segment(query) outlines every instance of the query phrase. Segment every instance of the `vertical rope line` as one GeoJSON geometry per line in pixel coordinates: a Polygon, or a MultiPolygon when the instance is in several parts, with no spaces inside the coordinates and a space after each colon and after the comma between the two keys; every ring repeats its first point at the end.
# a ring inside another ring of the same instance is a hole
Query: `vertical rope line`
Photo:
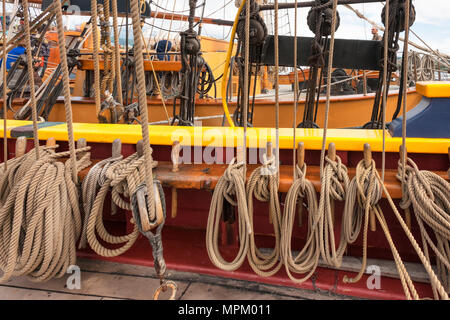
{"type": "Polygon", "coordinates": [[[94,91],[96,110],[96,114],[99,114],[101,105],[100,88],[100,77],[99,54],[99,47],[98,49],[99,44],[98,23],[97,0],[91,0],[92,25],[93,52],[94,68],[94,91]]]}
{"type": "Polygon", "coordinates": [[[243,158],[244,163],[243,170],[243,174],[244,182],[246,179],[246,173],[247,167],[246,169],[247,159],[247,125],[248,115],[249,93],[249,79],[251,79],[251,74],[249,77],[249,63],[250,37],[250,1],[246,1],[245,32],[245,46],[244,69],[244,96],[243,111],[244,123],[243,146],[243,158]]]}
{"type": "Polygon", "coordinates": [[[111,4],[113,19],[113,25],[114,39],[115,47],[114,45],[115,57],[115,63],[117,91],[117,95],[119,103],[123,105],[122,79],[121,78],[121,66],[120,43],[120,35],[118,31],[118,16],[117,1],[113,0],[111,4]]]}
{"type": "Polygon", "coordinates": [[[3,19],[2,23],[3,37],[3,55],[2,68],[3,90],[3,122],[4,128],[3,132],[4,154],[4,169],[6,172],[7,168],[8,149],[7,142],[8,142],[7,135],[7,107],[6,102],[7,84],[6,80],[7,76],[6,71],[6,18],[6,0],[3,0],[3,19]]]}
{"type": "Polygon", "coordinates": [[[405,84],[403,88],[403,108],[402,131],[402,146],[403,144],[402,153],[402,187],[403,193],[405,192],[406,164],[406,158],[407,154],[406,145],[406,125],[407,127],[406,119],[407,97],[407,86],[408,82],[407,80],[408,68],[407,68],[409,60],[408,53],[409,36],[410,4],[410,0],[405,1],[405,33],[404,50],[403,54],[405,63],[404,62],[402,73],[403,71],[403,76],[405,84]]]}
{"type": "Polygon", "coordinates": [[[112,43],[111,45],[110,30],[110,0],[103,0],[103,15],[106,23],[105,28],[107,34],[106,41],[106,50],[104,50],[104,72],[108,78],[105,84],[105,88],[112,94],[113,90],[113,84],[115,76],[115,69],[113,66],[113,62],[115,65],[115,51],[111,49],[112,43]]]}
{"type": "MultiPolygon", "coordinates": [[[[156,86],[158,91],[161,95],[161,100],[166,117],[169,124],[170,124],[171,120],[166,106],[164,94],[162,93],[160,84],[153,64],[153,60],[150,58],[150,54],[149,49],[144,37],[143,33],[141,31],[142,39],[143,43],[144,41],[144,47],[146,48],[146,52],[149,58],[149,61],[151,66],[152,72],[156,86]]],[[[146,102],[146,106],[148,106],[147,104],[146,102]]]]}
{"type": "MultiPolygon", "coordinates": [[[[167,52],[168,48],[168,44],[170,40],[170,35],[172,32],[172,26],[174,18],[174,14],[173,13],[170,21],[170,24],[168,29],[169,31],[168,30],[167,40],[165,48],[165,53],[167,52]]],[[[175,9],[176,1],[174,1],[173,10],[172,10],[174,13],[175,9]]],[[[169,61],[170,60],[170,56],[168,56],[169,61]]]]}
{"type": "Polygon", "coordinates": [[[293,135],[293,175],[294,181],[297,177],[296,162],[296,132],[297,120],[298,98],[299,100],[298,93],[299,90],[298,85],[298,75],[297,56],[298,52],[297,43],[298,43],[297,36],[297,30],[298,8],[298,0],[295,0],[294,15],[295,22],[294,23],[294,81],[295,79],[294,88],[294,112],[293,135]]]}
{"type": "MultiPolygon", "coordinates": [[[[327,137],[328,122],[330,102],[331,90],[331,81],[327,81],[326,103],[325,118],[324,120],[323,137],[321,154],[320,163],[320,176],[322,177],[323,173],[325,156],[326,141],[327,137]]],[[[329,49],[329,54],[327,70],[327,79],[331,79],[334,49],[335,35],[336,24],[337,4],[337,0],[333,0],[333,8],[331,30],[331,35],[329,49]]]]}
{"type": "Polygon", "coordinates": [[[382,149],[383,147],[382,158],[382,175],[381,177],[384,184],[385,178],[386,154],[386,106],[388,93],[387,90],[387,81],[388,71],[387,73],[389,55],[388,57],[388,45],[389,23],[389,18],[390,12],[389,5],[389,1],[386,1],[385,8],[385,21],[384,44],[384,55],[383,78],[383,91],[382,111],[383,117],[382,115],[383,137],[383,144],[382,149]]]}
{"type": "MultiPolygon", "coordinates": [[[[31,47],[30,27],[29,18],[29,9],[28,0],[23,0],[23,7],[25,34],[26,49],[27,61],[28,81],[30,89],[30,95],[32,111],[33,129],[34,147],[35,145],[36,160],[40,159],[39,158],[39,145],[38,130],[37,121],[36,98],[35,93],[34,70],[34,66],[31,47]]],[[[6,89],[6,81],[4,84],[4,89],[6,89]]]]}
{"type": "Polygon", "coordinates": [[[279,5],[278,0],[274,0],[274,47],[275,69],[275,103],[276,111],[275,109],[276,135],[276,151],[275,153],[277,170],[278,174],[277,177],[279,182],[280,175],[279,174],[279,38],[278,21],[279,5]]]}
{"type": "Polygon", "coordinates": [[[74,138],[71,101],[70,92],[69,76],[64,31],[63,25],[61,4],[59,0],[53,0],[56,5],[56,16],[58,39],[58,44],[59,48],[62,71],[62,79],[64,91],[64,95],[65,115],[67,124],[69,149],[70,153],[70,158],[72,170],[72,176],[74,183],[78,183],[77,168],[74,138]]]}
{"type": "Polygon", "coordinates": [[[136,69],[137,85],[141,117],[141,123],[144,146],[145,172],[145,180],[147,188],[148,200],[148,211],[150,220],[154,220],[156,215],[155,210],[154,201],[153,176],[151,164],[152,162],[148,122],[147,97],[145,87],[145,75],[143,59],[143,49],[141,36],[142,32],[140,24],[140,17],[139,0],[131,0],[131,10],[133,29],[133,34],[135,43],[134,46],[134,53],[136,69]]]}

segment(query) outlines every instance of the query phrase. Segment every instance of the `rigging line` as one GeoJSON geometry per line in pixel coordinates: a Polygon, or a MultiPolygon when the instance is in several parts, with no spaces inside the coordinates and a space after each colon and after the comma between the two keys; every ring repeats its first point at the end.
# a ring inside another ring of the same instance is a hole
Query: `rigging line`
{"type": "MultiPolygon", "coordinates": [[[[167,38],[166,44],[164,52],[167,52],[168,50],[169,41],[170,37],[170,33],[173,31],[169,31],[167,37],[167,38]]],[[[172,30],[172,25],[174,17],[174,16],[173,14],[170,21],[169,30],[172,30]]],[[[175,9],[175,7],[176,1],[174,1],[173,9],[175,9]]],[[[164,58],[167,56],[163,56],[164,58]]],[[[170,56],[169,59],[170,61],[170,56]]],[[[150,36],[151,38],[151,35],[150,36]]]]}
{"type": "MultiPolygon", "coordinates": [[[[326,103],[324,124],[323,133],[323,137],[321,154],[320,163],[320,176],[322,177],[323,173],[325,157],[326,139],[327,137],[328,121],[330,105],[331,87],[331,81],[327,81],[327,88],[326,103]]],[[[333,7],[331,30],[331,35],[329,49],[329,54],[327,70],[327,79],[331,79],[332,68],[333,60],[334,47],[335,39],[337,7],[337,0],[333,0],[333,7]]]]}
{"type": "MultiPolygon", "coordinates": [[[[33,59],[31,47],[31,39],[30,28],[29,13],[28,0],[24,0],[22,4],[24,9],[23,11],[24,15],[25,38],[26,44],[27,67],[28,75],[28,82],[30,89],[30,96],[32,111],[33,129],[33,133],[34,143],[36,155],[36,160],[39,160],[40,156],[39,151],[39,145],[38,130],[37,121],[36,98],[34,75],[33,59]]],[[[6,83],[4,83],[4,92],[6,89],[6,83]]]]}
{"type": "MultiPolygon", "coordinates": [[[[164,22],[166,17],[167,12],[163,12],[162,22],[161,24],[162,26],[164,22]]],[[[162,36],[162,30],[160,30],[158,34],[158,37],[156,38],[160,39],[162,36]]],[[[168,3],[169,0],[166,1],[166,5],[167,7],[168,3]]],[[[156,15],[155,18],[156,20],[156,15]]]]}
{"type": "Polygon", "coordinates": [[[198,30],[198,34],[200,37],[202,29],[203,25],[204,14],[205,10],[205,6],[206,0],[204,0],[203,5],[202,11],[201,15],[200,20],[198,23],[199,27],[198,30]]]}
{"type": "MultiPolygon", "coordinates": [[[[152,4],[156,7],[162,10],[172,13],[182,13],[189,12],[189,10],[175,10],[175,4],[174,7],[172,10],[169,10],[163,7],[156,4],[152,1],[150,1],[150,4],[152,4]]],[[[204,3],[197,6],[196,9],[197,9],[205,5],[205,1],[204,3]]],[[[174,5],[176,2],[176,0],[174,0],[174,5]]]]}
{"type": "Polygon", "coordinates": [[[293,134],[293,176],[294,182],[297,178],[296,161],[296,136],[297,116],[298,102],[299,98],[298,91],[298,65],[297,67],[298,61],[298,56],[297,58],[298,50],[297,27],[298,21],[297,23],[298,15],[298,0],[295,0],[294,15],[294,82],[295,80],[294,87],[294,111],[293,134]]]}
{"type": "Polygon", "coordinates": [[[444,64],[449,67],[450,67],[450,63],[438,52],[434,50],[418,35],[411,29],[410,28],[410,32],[420,41],[431,51],[440,59],[441,59],[444,64]]]}
{"type": "Polygon", "coordinates": [[[406,119],[407,97],[406,93],[407,89],[407,85],[408,67],[407,69],[409,57],[408,52],[410,24],[410,1],[407,0],[405,3],[405,28],[404,57],[403,56],[404,62],[402,73],[403,71],[403,77],[405,84],[403,87],[403,108],[402,131],[402,178],[402,191],[403,197],[405,197],[406,179],[406,163],[407,159],[406,142],[406,129],[407,123],[406,119]]]}
{"type": "MultiPolygon", "coordinates": [[[[157,6],[155,13],[155,14],[153,18],[153,24],[150,26],[152,27],[150,31],[150,36],[153,36],[153,31],[156,20],[156,17],[158,12],[158,8],[157,6]]],[[[145,21],[146,19],[144,19],[144,23],[146,23],[146,21],[145,21]]],[[[158,0],[158,4],[159,2],[159,0],[158,0]]],[[[128,19],[127,22],[128,24],[128,19]]]]}
{"type": "MultiPolygon", "coordinates": [[[[3,128],[4,160],[3,158],[4,164],[4,170],[6,173],[7,167],[8,152],[8,148],[7,141],[8,143],[7,134],[7,106],[6,101],[7,97],[6,92],[7,94],[7,80],[6,82],[7,77],[6,70],[6,45],[3,45],[3,57],[1,69],[2,70],[3,96],[3,128]]],[[[2,34],[3,40],[3,44],[6,44],[6,0],[3,0],[3,7],[2,5],[3,13],[2,26],[3,36],[2,34]]]]}
{"type": "Polygon", "coordinates": [[[388,92],[387,85],[388,79],[387,81],[388,74],[387,70],[388,66],[388,61],[389,57],[388,52],[388,45],[389,23],[390,7],[389,1],[386,1],[385,9],[385,25],[384,48],[384,55],[383,78],[383,90],[382,113],[382,117],[383,137],[382,168],[382,175],[381,177],[383,184],[385,180],[386,154],[386,107],[388,92]]]}
{"type": "Polygon", "coordinates": [[[249,95],[249,82],[251,78],[251,75],[249,75],[250,69],[250,53],[249,55],[250,46],[250,0],[246,0],[245,25],[245,41],[244,74],[244,95],[243,108],[244,126],[243,149],[243,159],[244,163],[243,170],[243,178],[246,182],[247,160],[247,135],[248,117],[249,95]]]}
{"type": "Polygon", "coordinates": [[[280,162],[279,155],[279,38],[278,21],[279,5],[278,0],[275,0],[274,5],[275,3],[274,18],[275,23],[274,26],[274,47],[275,69],[275,104],[276,108],[275,112],[276,132],[276,152],[275,157],[276,167],[278,174],[277,173],[278,185],[280,180],[279,167],[280,162]]]}
{"type": "Polygon", "coordinates": [[[205,16],[207,18],[211,16],[221,10],[226,8],[229,4],[233,2],[235,0],[230,0],[229,2],[223,5],[223,6],[216,10],[210,13],[205,16]]]}

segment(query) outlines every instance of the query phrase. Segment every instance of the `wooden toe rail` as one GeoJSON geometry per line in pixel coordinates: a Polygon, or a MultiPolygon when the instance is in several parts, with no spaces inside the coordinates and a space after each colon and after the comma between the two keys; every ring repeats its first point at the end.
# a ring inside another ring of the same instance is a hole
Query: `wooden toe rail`
{"type": "MultiPolygon", "coordinates": [[[[154,170],[155,178],[161,181],[163,186],[179,189],[209,190],[213,190],[218,181],[228,166],[215,164],[211,165],[203,164],[183,164],[179,165],[177,173],[172,171],[173,166],[171,162],[159,162],[157,167],[154,170]]],[[[396,176],[397,170],[386,170],[385,183],[392,198],[397,199],[401,198],[401,185],[396,176]]],[[[281,166],[280,171],[280,180],[279,191],[286,194],[292,183],[293,177],[292,166],[281,166]]],[[[315,166],[308,167],[307,177],[313,184],[316,190],[320,192],[320,176],[319,172],[320,168],[315,166]]],[[[247,165],[247,179],[252,171],[258,167],[258,165],[247,165]]],[[[89,168],[79,172],[80,179],[85,178],[89,168]]],[[[355,168],[349,168],[349,176],[351,180],[355,175],[355,168]]],[[[446,172],[436,172],[445,179],[448,179],[446,172]]],[[[99,161],[93,160],[93,164],[99,161]]]]}

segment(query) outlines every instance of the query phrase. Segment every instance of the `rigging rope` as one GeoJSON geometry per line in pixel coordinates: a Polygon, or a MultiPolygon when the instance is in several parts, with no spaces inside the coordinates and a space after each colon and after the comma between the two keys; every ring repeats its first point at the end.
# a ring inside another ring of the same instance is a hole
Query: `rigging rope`
{"type": "Polygon", "coordinates": [[[4,169],[2,170],[6,171],[7,169],[8,151],[8,147],[7,142],[8,144],[7,133],[7,102],[6,104],[7,96],[7,83],[6,78],[7,80],[6,63],[6,22],[6,0],[3,0],[3,13],[2,26],[3,36],[2,34],[3,41],[2,64],[1,68],[2,72],[2,78],[3,90],[2,94],[3,100],[3,145],[4,153],[3,152],[4,169]]]}
{"type": "Polygon", "coordinates": [[[94,91],[96,110],[96,114],[99,114],[101,107],[101,101],[100,80],[100,67],[99,54],[99,50],[98,45],[99,47],[100,41],[98,35],[98,13],[97,0],[91,0],[92,25],[93,52],[94,68],[94,91]]]}
{"type": "MultiPolygon", "coordinates": [[[[27,63],[28,81],[30,89],[30,97],[32,109],[33,130],[34,134],[34,143],[36,155],[36,160],[40,159],[39,158],[39,140],[37,134],[37,120],[36,101],[36,97],[34,75],[34,65],[31,47],[31,39],[29,19],[29,15],[28,11],[29,9],[28,4],[28,0],[24,0],[22,4],[23,6],[24,22],[24,26],[26,49],[27,63]]],[[[3,89],[6,90],[6,82],[3,89]]]]}
{"type": "Polygon", "coordinates": [[[121,72],[121,66],[120,43],[120,34],[118,30],[118,16],[117,1],[112,0],[112,4],[113,24],[114,40],[115,62],[115,72],[116,78],[117,92],[118,102],[122,105],[124,104],[123,99],[121,72]]]}
{"type": "MultiPolygon", "coordinates": [[[[77,188],[71,176],[72,170],[70,160],[63,164],[59,159],[69,156],[70,152],[54,153],[52,148],[39,147],[42,157],[36,161],[33,157],[25,156],[19,159],[31,161],[23,161],[17,172],[22,172],[22,178],[15,177],[18,181],[12,188],[0,210],[0,224],[2,228],[0,235],[0,266],[3,272],[0,282],[5,282],[12,276],[28,275],[33,281],[44,281],[65,275],[68,267],[75,264],[76,256],[75,243],[79,236],[81,228],[81,218],[78,203],[77,188]]],[[[83,169],[90,164],[88,152],[78,162],[78,168],[83,169]]],[[[77,152],[87,152],[89,148],[77,150],[77,152]]]]}
{"type": "MultiPolygon", "coordinates": [[[[131,201],[125,200],[135,193],[139,185],[145,181],[145,157],[137,152],[125,159],[120,156],[104,160],[92,168],[87,181],[83,183],[83,199],[86,199],[85,205],[87,224],[85,227],[85,232],[89,245],[97,254],[107,257],[114,257],[122,254],[130,248],[135,242],[139,234],[138,226],[135,223],[132,232],[124,236],[115,236],[109,233],[104,226],[102,217],[104,201],[109,190],[111,190],[111,194],[112,200],[119,208],[130,211],[132,208],[131,201]],[[96,235],[105,242],[109,244],[119,244],[124,243],[121,247],[113,249],[106,248],[97,238],[96,235]],[[97,179],[99,188],[98,193],[95,195],[95,182],[97,179]],[[88,200],[95,196],[94,202],[88,200]],[[92,203],[92,209],[88,208],[92,203]]],[[[156,167],[157,163],[152,161],[151,166],[156,167]]]]}
{"type": "Polygon", "coordinates": [[[304,163],[301,168],[299,165],[295,165],[296,173],[296,177],[286,196],[282,228],[281,253],[286,272],[292,281],[298,284],[302,283],[309,279],[314,273],[318,265],[320,254],[319,227],[319,222],[317,198],[316,192],[311,181],[306,179],[307,167],[304,163]],[[308,212],[308,231],[305,245],[295,257],[292,255],[291,242],[293,227],[298,205],[299,220],[301,218],[304,204],[307,204],[308,212]],[[295,278],[291,273],[303,274],[307,273],[303,278],[299,279],[295,278]]]}
{"type": "Polygon", "coordinates": [[[275,156],[271,154],[271,146],[269,142],[267,153],[263,155],[263,165],[253,171],[247,183],[247,201],[250,227],[253,231],[253,215],[254,211],[253,204],[253,197],[262,202],[269,202],[269,215],[274,228],[275,238],[275,246],[273,250],[270,254],[265,254],[257,248],[255,241],[254,233],[249,235],[250,241],[248,255],[247,253],[249,264],[258,276],[268,277],[274,275],[281,268],[282,264],[280,253],[280,249],[282,218],[278,195],[278,183],[279,175],[277,169],[275,156]]]}
{"type": "Polygon", "coordinates": [[[244,164],[242,160],[243,156],[238,155],[238,159],[234,158],[230,163],[224,174],[219,180],[214,190],[212,198],[208,217],[206,233],[206,245],[209,258],[215,266],[223,270],[229,271],[233,271],[239,268],[242,264],[247,256],[249,244],[249,236],[252,232],[247,203],[245,184],[242,173],[244,164]],[[232,262],[228,262],[220,255],[218,240],[220,223],[224,208],[224,199],[229,204],[237,208],[239,227],[239,250],[235,258],[232,262]]]}

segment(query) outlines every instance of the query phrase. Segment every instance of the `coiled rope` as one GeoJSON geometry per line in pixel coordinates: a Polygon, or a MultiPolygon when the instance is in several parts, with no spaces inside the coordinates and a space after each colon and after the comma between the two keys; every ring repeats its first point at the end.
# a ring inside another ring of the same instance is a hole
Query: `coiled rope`
{"type": "Polygon", "coordinates": [[[229,271],[233,271],[239,268],[244,261],[247,255],[249,244],[249,236],[252,232],[248,210],[244,178],[243,180],[242,168],[244,165],[242,161],[237,162],[235,157],[229,165],[224,174],[219,180],[214,190],[212,198],[207,222],[206,237],[206,245],[209,258],[215,266],[223,270],[229,271]],[[239,250],[235,258],[232,262],[227,262],[220,253],[218,242],[220,224],[224,206],[224,199],[233,206],[237,206],[239,229],[239,250]]]}
{"type": "Polygon", "coordinates": [[[319,220],[318,211],[317,196],[312,182],[306,179],[307,166],[305,164],[300,168],[297,164],[296,169],[296,178],[293,183],[286,196],[285,203],[283,220],[281,248],[283,262],[285,266],[286,272],[292,281],[298,284],[302,283],[310,278],[316,270],[320,255],[320,245],[318,227],[319,220]],[[291,240],[297,206],[299,206],[299,214],[302,214],[304,202],[308,207],[308,231],[306,243],[300,252],[293,258],[291,247],[291,240]],[[303,274],[307,273],[303,278],[299,279],[295,278],[291,273],[303,274]]]}
{"type": "MultiPolygon", "coordinates": [[[[336,250],[334,230],[334,201],[345,201],[347,191],[350,183],[346,166],[342,164],[342,162],[339,156],[330,155],[325,157],[325,164],[321,180],[321,192],[318,209],[319,215],[320,249],[322,258],[329,266],[340,267],[342,262],[342,258],[347,244],[345,239],[348,238],[342,233],[339,247],[336,250]]],[[[345,227],[345,220],[342,223],[342,231],[347,230],[345,227]]],[[[330,144],[330,148],[334,148],[334,144],[330,144]]],[[[350,221],[349,223],[353,225],[350,221]]]]}
{"type": "MultiPolygon", "coordinates": [[[[400,160],[397,178],[405,183],[404,195],[400,207],[406,210],[412,206],[417,222],[419,226],[422,240],[422,246],[427,260],[430,261],[429,247],[435,253],[437,269],[440,280],[447,293],[450,291],[450,248],[449,244],[450,238],[450,184],[439,176],[432,172],[419,170],[416,164],[408,157],[405,168],[400,160]],[[427,230],[429,227],[434,233],[433,239],[430,235],[427,230]],[[403,181],[402,176],[403,169],[406,173],[403,181]]],[[[432,282],[434,295],[436,299],[438,297],[436,284],[432,282]]]]}
{"type": "Polygon", "coordinates": [[[270,254],[265,254],[258,249],[255,243],[254,233],[250,234],[249,250],[247,255],[249,263],[255,273],[261,276],[266,277],[274,275],[282,267],[282,261],[280,257],[281,228],[282,224],[282,218],[278,195],[278,173],[276,165],[276,159],[274,155],[271,155],[271,145],[268,149],[269,155],[263,154],[263,165],[253,171],[247,183],[247,203],[251,229],[253,229],[253,197],[262,202],[269,202],[269,213],[274,228],[275,238],[275,246],[273,250],[270,254]]]}
{"type": "Polygon", "coordinates": [[[356,174],[350,183],[346,196],[346,200],[343,215],[343,225],[345,241],[348,244],[354,243],[359,236],[362,224],[364,218],[363,237],[363,259],[360,271],[356,277],[351,279],[344,277],[344,282],[356,283],[360,280],[366,268],[367,258],[367,245],[369,221],[370,212],[374,210],[382,212],[378,204],[382,197],[382,188],[375,178],[377,172],[375,162],[366,152],[370,152],[367,144],[365,147],[365,159],[359,162],[356,168],[356,174]]]}
{"type": "MultiPolygon", "coordinates": [[[[120,147],[118,149],[114,150],[114,147],[118,144],[120,145],[120,140],[113,141],[113,154],[110,158],[100,161],[91,168],[82,183],[82,200],[84,211],[84,220],[82,234],[80,239],[79,248],[81,249],[86,247],[87,241],[87,227],[93,206],[99,190],[105,183],[107,178],[106,175],[106,171],[115,163],[123,159],[123,157],[120,153],[120,147]]],[[[111,210],[113,211],[116,209],[114,201],[110,204],[112,205],[111,210]]]]}
{"type": "MultiPolygon", "coordinates": [[[[122,254],[130,248],[135,242],[139,234],[139,231],[136,225],[131,233],[124,236],[116,236],[109,234],[103,223],[102,217],[104,200],[109,190],[111,190],[112,201],[120,208],[131,211],[131,202],[124,199],[130,198],[140,184],[145,181],[145,170],[144,168],[145,158],[137,152],[127,158],[122,160],[114,159],[105,160],[92,175],[93,177],[98,176],[100,188],[92,205],[92,208],[88,214],[86,230],[87,241],[92,249],[98,254],[105,257],[114,257],[122,254]],[[124,244],[120,247],[115,249],[110,249],[104,246],[97,238],[96,234],[105,242],[109,244],[124,244]],[[99,174],[98,170],[101,170],[102,166],[104,170],[99,174]]],[[[157,163],[152,161],[152,167],[156,167],[157,163]]],[[[92,192],[87,192],[87,196],[92,195],[92,192]]],[[[88,189],[87,183],[85,188],[88,189]]]]}
{"type": "MultiPolygon", "coordinates": [[[[13,186],[0,210],[0,266],[3,272],[0,282],[5,282],[12,276],[28,275],[32,281],[45,281],[55,277],[60,277],[65,274],[68,266],[75,264],[76,256],[76,242],[81,232],[81,217],[78,204],[77,188],[72,178],[72,170],[70,161],[63,163],[58,160],[69,156],[70,152],[55,153],[51,149],[40,147],[41,157],[29,167],[27,159],[32,158],[25,155],[22,160],[23,168],[19,167],[15,170],[21,175],[25,172],[20,180],[13,186]]],[[[77,161],[77,166],[80,170],[90,165],[88,147],[76,151],[87,153],[77,161]]]]}

